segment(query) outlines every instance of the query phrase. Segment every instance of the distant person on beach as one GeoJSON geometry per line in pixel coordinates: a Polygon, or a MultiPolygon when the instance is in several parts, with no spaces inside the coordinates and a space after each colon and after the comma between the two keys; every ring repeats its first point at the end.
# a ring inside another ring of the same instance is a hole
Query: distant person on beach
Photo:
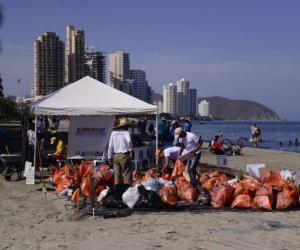
{"type": "Polygon", "coordinates": [[[51,137],[57,137],[57,133],[58,127],[57,126],[55,117],[53,117],[52,120],[52,124],[50,128],[51,133],[51,137]]]}
{"type": "Polygon", "coordinates": [[[279,145],[280,143],[280,146],[282,146],[282,142],[280,141],[279,145]]]}
{"type": "Polygon", "coordinates": [[[57,139],[56,137],[52,137],[50,141],[50,144],[55,146],[56,149],[54,153],[48,158],[50,163],[55,166],[56,166],[56,161],[59,160],[67,159],[67,148],[65,144],[62,140],[57,139]]]}
{"type": "Polygon", "coordinates": [[[171,128],[170,126],[170,135],[173,142],[174,146],[180,146],[179,139],[180,138],[175,138],[175,129],[179,127],[179,125],[177,121],[174,121],[172,124],[171,128]]]}
{"type": "Polygon", "coordinates": [[[262,142],[261,134],[261,130],[258,126],[257,128],[258,134],[258,141],[261,142],[262,142]]]}
{"type": "Polygon", "coordinates": [[[165,141],[166,135],[166,122],[167,122],[165,118],[163,117],[162,117],[160,122],[158,124],[158,142],[160,143],[165,141]]]}
{"type": "Polygon", "coordinates": [[[223,137],[223,131],[221,129],[219,132],[219,137],[223,137]]]}
{"type": "Polygon", "coordinates": [[[155,158],[156,144],[156,137],[155,135],[151,135],[151,140],[148,144],[148,145],[150,148],[150,158],[153,159],[155,158]]]}
{"type": "Polygon", "coordinates": [[[257,128],[256,124],[253,124],[253,126],[251,126],[251,130],[252,136],[253,147],[258,147],[258,132],[259,134],[258,130],[258,126],[257,128]]]}
{"type": "Polygon", "coordinates": [[[43,117],[40,117],[37,125],[37,137],[39,142],[43,139],[45,138],[45,125],[43,121],[43,117]]]}
{"type": "Polygon", "coordinates": [[[199,163],[199,162],[201,155],[201,147],[203,143],[203,142],[200,135],[200,139],[194,134],[190,132],[184,131],[183,132],[182,128],[177,128],[175,131],[175,138],[179,138],[180,145],[180,149],[179,156],[189,153],[193,154],[187,160],[186,168],[187,168],[190,177],[190,181],[193,186],[195,187],[196,175],[196,169],[199,163]]]}
{"type": "Polygon", "coordinates": [[[295,146],[299,146],[299,143],[297,137],[295,140],[295,146]]]}
{"type": "Polygon", "coordinates": [[[217,134],[216,133],[214,137],[211,141],[209,146],[209,150],[211,153],[215,153],[217,155],[223,155],[224,153],[221,147],[222,146],[221,142],[218,141],[219,135],[217,134]]]}
{"type": "Polygon", "coordinates": [[[292,141],[290,139],[289,141],[289,145],[292,145],[292,141]]]}
{"type": "Polygon", "coordinates": [[[33,123],[31,123],[27,131],[27,143],[28,141],[27,148],[27,157],[28,155],[27,161],[32,163],[33,166],[34,164],[34,147],[36,139],[35,136],[35,124],[33,123]]]}
{"type": "Polygon", "coordinates": [[[144,120],[142,123],[142,131],[141,132],[142,136],[145,136],[146,134],[147,120],[144,120]]]}
{"type": "Polygon", "coordinates": [[[44,120],[45,126],[45,131],[47,132],[49,128],[49,123],[48,116],[46,115],[44,120]]]}
{"type": "Polygon", "coordinates": [[[150,136],[153,135],[154,135],[154,124],[152,123],[149,125],[148,132],[150,136]]]}
{"type": "Polygon", "coordinates": [[[130,134],[128,130],[128,127],[134,126],[128,122],[126,118],[122,118],[119,125],[116,127],[118,131],[113,131],[110,137],[108,149],[108,155],[109,163],[114,165],[114,171],[115,185],[120,183],[121,176],[124,176],[124,184],[132,184],[132,163],[131,158],[133,147],[130,134]]]}
{"type": "Polygon", "coordinates": [[[140,119],[137,124],[137,126],[138,134],[142,134],[142,123],[140,119]]]}

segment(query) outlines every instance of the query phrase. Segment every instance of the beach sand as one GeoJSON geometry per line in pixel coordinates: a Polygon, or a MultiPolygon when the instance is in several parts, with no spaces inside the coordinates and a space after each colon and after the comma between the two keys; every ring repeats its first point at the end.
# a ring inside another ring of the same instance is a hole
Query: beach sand
{"type": "MultiPolygon", "coordinates": [[[[300,223],[300,215],[299,210],[270,211],[256,211],[226,208],[222,209],[213,209],[209,207],[198,207],[194,209],[183,209],[145,210],[121,215],[109,216],[96,216],[94,220],[92,216],[82,214],[78,216],[74,214],[74,210],[69,206],[70,202],[53,194],[54,188],[47,183],[50,179],[46,178],[46,186],[48,191],[45,195],[42,191],[43,184],[37,179],[35,185],[29,186],[25,184],[25,180],[15,181],[17,175],[14,175],[11,181],[6,181],[0,175],[0,186],[1,190],[0,197],[0,249],[92,249],[213,249],[217,250],[238,249],[299,249],[300,223]]],[[[255,148],[243,148],[244,156],[228,156],[228,168],[245,170],[246,164],[264,163],[268,165],[279,165],[283,168],[295,171],[300,174],[299,153],[277,151],[255,148]]],[[[211,154],[203,147],[201,162],[216,165],[216,156],[211,154]]],[[[14,127],[10,124],[7,128],[5,144],[16,142],[13,137],[17,128],[10,134],[9,127],[14,127]]],[[[11,144],[11,148],[18,149],[11,144]]],[[[0,124],[1,128],[5,124],[0,124]]]]}

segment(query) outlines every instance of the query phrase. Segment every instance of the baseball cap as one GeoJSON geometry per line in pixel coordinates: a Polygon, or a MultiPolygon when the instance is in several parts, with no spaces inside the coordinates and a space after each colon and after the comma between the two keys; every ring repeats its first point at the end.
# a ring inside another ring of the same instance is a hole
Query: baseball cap
{"type": "Polygon", "coordinates": [[[174,137],[177,138],[178,138],[181,133],[183,132],[182,128],[179,127],[175,129],[174,137]]]}

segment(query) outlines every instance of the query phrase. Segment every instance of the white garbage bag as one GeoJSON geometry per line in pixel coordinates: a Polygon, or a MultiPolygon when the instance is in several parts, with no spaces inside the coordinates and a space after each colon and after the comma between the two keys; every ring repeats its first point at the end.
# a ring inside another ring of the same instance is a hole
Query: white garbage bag
{"type": "Polygon", "coordinates": [[[140,196],[140,194],[137,187],[139,186],[137,185],[133,186],[135,187],[131,187],[126,190],[123,194],[122,196],[122,200],[129,208],[133,208],[138,200],[140,196]]]}

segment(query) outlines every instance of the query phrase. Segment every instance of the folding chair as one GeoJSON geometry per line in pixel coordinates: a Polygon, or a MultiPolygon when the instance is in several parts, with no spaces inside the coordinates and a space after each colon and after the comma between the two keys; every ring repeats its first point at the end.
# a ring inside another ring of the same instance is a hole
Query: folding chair
{"type": "Polygon", "coordinates": [[[134,169],[137,170],[140,166],[141,168],[142,151],[141,147],[136,147],[138,148],[133,148],[131,159],[134,166],[134,169]]]}

